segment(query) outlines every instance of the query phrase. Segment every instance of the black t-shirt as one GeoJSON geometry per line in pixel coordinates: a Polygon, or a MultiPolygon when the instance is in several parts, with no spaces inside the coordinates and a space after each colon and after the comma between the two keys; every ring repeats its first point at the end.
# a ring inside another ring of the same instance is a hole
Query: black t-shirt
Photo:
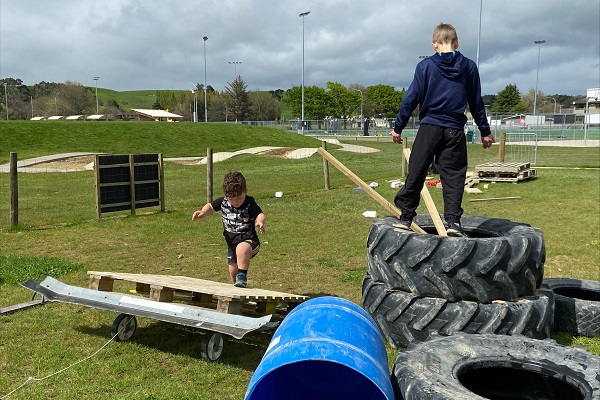
{"type": "Polygon", "coordinates": [[[257,216],[263,212],[259,205],[256,203],[254,198],[250,196],[246,196],[245,200],[239,208],[233,207],[226,197],[219,197],[210,203],[214,211],[221,211],[224,231],[223,234],[229,247],[234,247],[238,244],[246,240],[251,239],[259,242],[258,236],[255,227],[255,221],[257,216]]]}

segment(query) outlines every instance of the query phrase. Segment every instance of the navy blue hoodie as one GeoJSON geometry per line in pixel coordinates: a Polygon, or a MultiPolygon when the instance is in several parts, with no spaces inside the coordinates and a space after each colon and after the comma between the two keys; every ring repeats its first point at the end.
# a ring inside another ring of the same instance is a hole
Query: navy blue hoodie
{"type": "Polygon", "coordinates": [[[401,105],[394,127],[394,131],[400,134],[407,124],[414,108],[419,105],[419,118],[421,123],[462,130],[467,120],[465,113],[467,103],[480,132],[482,137],[492,134],[486,117],[484,105],[481,95],[480,79],[476,64],[458,51],[454,52],[437,53],[419,62],[416,67],[413,81],[404,96],[401,105]]]}

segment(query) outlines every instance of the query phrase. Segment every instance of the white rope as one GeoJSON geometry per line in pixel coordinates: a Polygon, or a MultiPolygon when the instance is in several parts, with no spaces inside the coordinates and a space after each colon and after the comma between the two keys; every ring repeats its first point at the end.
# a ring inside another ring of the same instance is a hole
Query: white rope
{"type": "Polygon", "coordinates": [[[32,377],[28,377],[27,380],[20,385],[3,396],[0,397],[0,400],[3,400],[31,382],[42,381],[48,379],[65,371],[93,357],[101,351],[110,343],[120,334],[122,330],[126,328],[133,317],[133,315],[122,328],[103,345],[97,350],[92,354],[68,366],[46,376],[41,378],[32,377]]]}

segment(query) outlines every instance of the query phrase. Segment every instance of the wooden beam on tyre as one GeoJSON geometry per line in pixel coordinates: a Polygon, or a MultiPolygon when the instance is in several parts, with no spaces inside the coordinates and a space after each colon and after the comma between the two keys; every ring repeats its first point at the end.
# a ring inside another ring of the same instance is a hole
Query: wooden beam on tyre
{"type": "MultiPolygon", "coordinates": [[[[440,217],[434,202],[427,188],[425,183],[421,191],[421,195],[425,202],[426,206],[436,228],[438,235],[443,236],[447,236],[446,229],[440,217]]],[[[403,154],[407,161],[409,162],[411,151],[408,147],[403,150],[403,154]]]]}
{"type": "MultiPolygon", "coordinates": [[[[361,188],[364,192],[368,194],[393,215],[398,218],[400,217],[400,212],[397,207],[396,207],[384,198],[355,174],[323,148],[319,148],[318,153],[341,172],[361,188]]],[[[411,226],[412,230],[421,233],[426,233],[425,231],[413,222],[411,226]]]]}

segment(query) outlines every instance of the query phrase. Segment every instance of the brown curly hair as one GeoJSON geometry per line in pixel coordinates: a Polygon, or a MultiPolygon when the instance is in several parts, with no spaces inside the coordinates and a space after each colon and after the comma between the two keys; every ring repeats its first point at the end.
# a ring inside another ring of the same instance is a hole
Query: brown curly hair
{"type": "Polygon", "coordinates": [[[236,171],[227,173],[224,177],[223,184],[223,191],[226,197],[236,197],[242,194],[247,192],[246,181],[242,173],[236,171]]]}

